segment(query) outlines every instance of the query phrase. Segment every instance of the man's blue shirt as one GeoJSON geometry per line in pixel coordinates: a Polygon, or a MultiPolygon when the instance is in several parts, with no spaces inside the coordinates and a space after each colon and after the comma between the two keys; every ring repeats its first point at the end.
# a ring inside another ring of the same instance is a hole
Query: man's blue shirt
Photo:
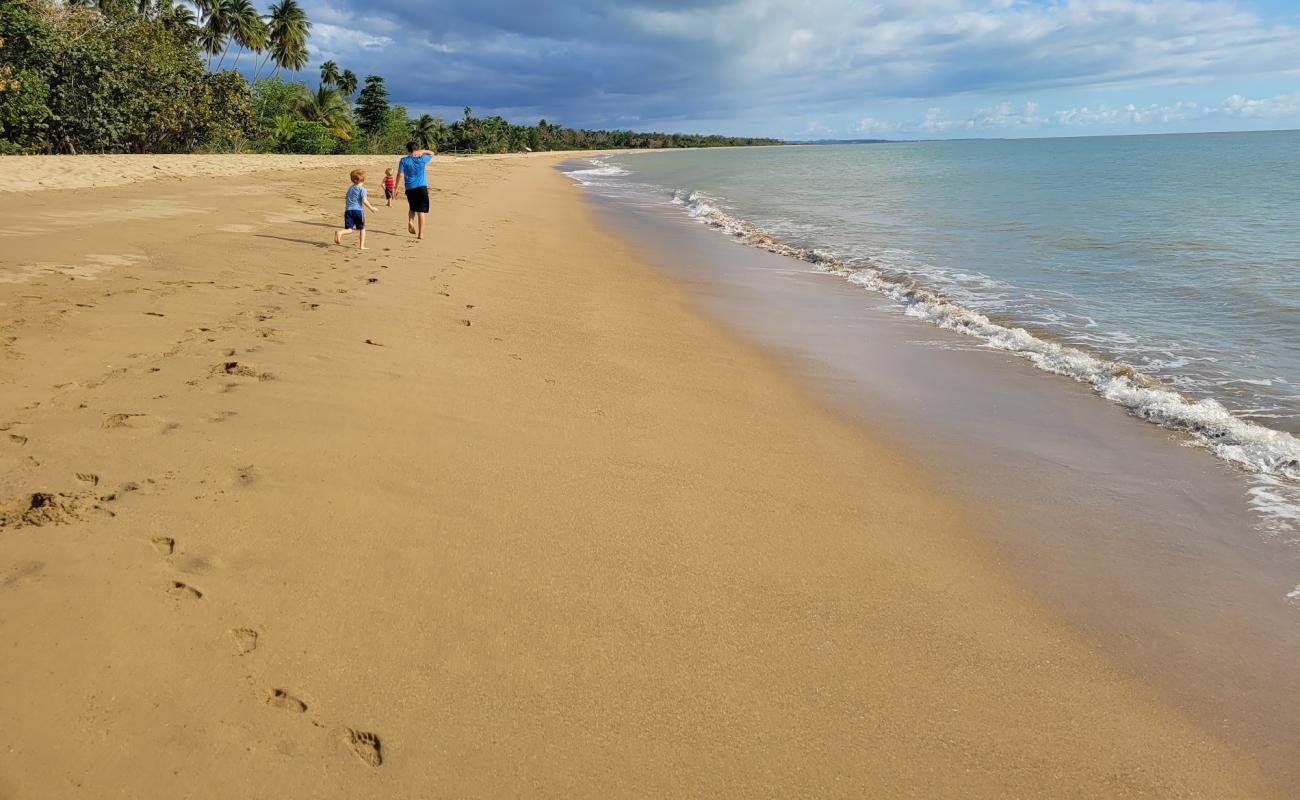
{"type": "Polygon", "coordinates": [[[425,167],[430,160],[431,156],[426,154],[421,156],[405,156],[399,160],[398,168],[402,173],[406,189],[412,189],[427,186],[425,167]]]}

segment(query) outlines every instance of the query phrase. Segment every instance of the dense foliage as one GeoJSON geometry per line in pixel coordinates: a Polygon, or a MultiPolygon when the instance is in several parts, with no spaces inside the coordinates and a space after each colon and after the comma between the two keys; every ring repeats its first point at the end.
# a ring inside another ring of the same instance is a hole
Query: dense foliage
{"type": "Polygon", "coordinates": [[[490,153],[549,150],[770,144],[773,140],[693,135],[571,129],[542,122],[534,126],[514,125],[499,117],[475,118],[467,106],[462,118],[449,124],[428,114],[410,120],[404,107],[391,104],[382,76],[365,76],[358,94],[358,76],[330,60],[321,65],[317,88],[279,78],[280,71],[298,72],[306,66],[311,25],[296,0],[279,0],[262,16],[249,0],[192,0],[193,8],[168,0],[0,0],[0,154],[104,152],[198,152],[396,153],[409,139],[439,151],[490,153]],[[221,69],[247,51],[254,54],[252,83],[235,69],[221,69]]]}

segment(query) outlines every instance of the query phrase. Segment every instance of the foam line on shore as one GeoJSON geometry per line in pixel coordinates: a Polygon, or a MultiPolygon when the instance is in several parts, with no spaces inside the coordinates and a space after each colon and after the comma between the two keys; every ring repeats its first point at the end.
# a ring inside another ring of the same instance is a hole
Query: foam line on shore
{"type": "MultiPolygon", "coordinates": [[[[1090,385],[1098,395],[1126,409],[1131,415],[1171,430],[1189,434],[1189,444],[1200,445],[1224,461],[1272,482],[1258,485],[1249,502],[1262,518],[1261,527],[1271,532],[1300,531],[1300,438],[1235,415],[1214,397],[1191,399],[1162,381],[1123,362],[1037,336],[1024,328],[1000,323],[918,283],[912,276],[875,265],[854,265],[818,247],[802,247],[720,209],[715,200],[696,190],[678,190],[672,193],[671,203],[681,207],[690,217],[746,245],[795,259],[897,302],[908,316],[981,340],[984,346],[1026,359],[1040,369],[1090,385]]],[[[585,186],[591,177],[624,176],[628,171],[599,159],[589,159],[592,167],[567,173],[585,186]]]]}

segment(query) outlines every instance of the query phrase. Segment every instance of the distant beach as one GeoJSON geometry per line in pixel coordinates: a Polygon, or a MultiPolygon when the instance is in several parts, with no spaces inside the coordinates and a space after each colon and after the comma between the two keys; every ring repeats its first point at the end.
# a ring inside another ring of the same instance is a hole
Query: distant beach
{"type": "MultiPolygon", "coordinates": [[[[914,319],[866,310],[857,289],[795,261],[735,245],[669,208],[638,219],[556,169],[575,155],[435,160],[429,240],[413,242],[400,203],[369,215],[369,252],[329,245],[351,168],[363,167],[373,188],[393,160],[374,157],[77,157],[46,191],[8,191],[0,205],[0,425],[6,457],[0,464],[0,795],[8,797],[502,797],[1286,797],[1281,753],[1258,754],[1228,729],[1206,726],[1207,700],[1170,694],[1141,672],[1161,642],[1123,641],[1195,607],[1135,612],[1136,627],[1083,625],[1151,595],[1117,592],[1074,613],[1042,583],[1073,562],[1067,590],[1105,573],[1104,592],[1146,580],[1128,565],[1122,525],[1087,528],[1110,542],[1093,561],[1060,524],[1097,511],[1077,498],[975,491],[952,478],[952,466],[983,467],[990,482],[1022,470],[953,438],[952,464],[899,421],[966,413],[929,395],[858,392],[863,379],[816,355],[815,326],[772,301],[838,281],[825,305],[880,332],[869,366],[908,392],[921,384],[904,372],[914,350],[932,353],[961,377],[957,350],[911,345],[914,319]],[[754,266],[799,289],[755,283],[743,295],[727,272],[754,266]],[[1025,538],[1024,518],[1046,508],[1044,536],[1025,538]]],[[[1178,575],[1193,574],[1200,545],[1172,535],[1193,528],[1190,506],[1155,546],[1178,575]]],[[[1165,437],[1071,383],[1070,413],[1112,416],[1150,440],[1165,437]]],[[[1221,464],[1189,448],[1169,447],[1170,484],[1221,464]]],[[[0,188],[32,184],[32,158],[2,158],[0,188]]],[[[1240,664],[1204,657],[1185,686],[1196,690],[1240,664]]],[[[1036,455],[1059,466],[1097,442],[1059,451],[1046,439],[1036,455]]],[[[1023,386],[1052,378],[1007,357],[1023,386]]],[[[1088,461],[1072,477],[1087,487],[1105,465],[1088,461]]],[[[1274,718],[1264,730],[1294,733],[1274,718]]]]}

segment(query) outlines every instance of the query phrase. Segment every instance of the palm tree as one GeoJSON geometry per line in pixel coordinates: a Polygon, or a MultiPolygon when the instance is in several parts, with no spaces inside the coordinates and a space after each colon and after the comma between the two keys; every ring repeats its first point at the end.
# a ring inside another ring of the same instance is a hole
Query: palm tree
{"type": "Polygon", "coordinates": [[[176,3],[172,0],[157,0],[155,7],[155,18],[169,25],[175,29],[185,31],[193,35],[197,20],[194,14],[188,6],[176,3]]]}
{"type": "Polygon", "coordinates": [[[343,95],[350,98],[356,91],[358,84],[358,79],[355,73],[349,69],[345,69],[336,81],[336,85],[343,95]]]}
{"type": "Polygon", "coordinates": [[[207,66],[211,67],[211,58],[225,48],[228,36],[234,25],[232,0],[204,0],[199,7],[205,15],[201,28],[199,40],[203,50],[207,55],[207,66]]]}
{"type": "MultiPolygon", "coordinates": [[[[240,46],[235,59],[236,64],[246,48],[258,52],[265,46],[267,35],[266,26],[250,0],[227,0],[230,23],[230,32],[232,40],[240,46]]],[[[228,46],[217,66],[219,70],[228,51],[228,46]]]]}
{"type": "Polygon", "coordinates": [[[442,120],[427,114],[424,114],[412,124],[412,136],[424,149],[433,149],[444,127],[442,120]]]}
{"type": "Polygon", "coordinates": [[[281,0],[271,7],[268,17],[268,55],[259,66],[254,76],[254,83],[260,74],[262,68],[268,60],[274,62],[276,66],[275,75],[282,67],[296,71],[305,66],[308,57],[306,43],[311,25],[302,9],[295,0],[281,0]]]}
{"type": "Polygon", "coordinates": [[[276,115],[273,121],[273,128],[271,134],[273,139],[279,147],[283,148],[289,144],[297,130],[299,125],[298,120],[287,114],[276,115]]]}
{"type": "Polygon", "coordinates": [[[321,85],[314,93],[304,87],[296,109],[298,113],[304,120],[321,124],[336,136],[344,140],[350,140],[352,129],[352,121],[350,111],[346,102],[336,89],[321,85]]]}
{"type": "Polygon", "coordinates": [[[337,63],[332,60],[323,63],[320,68],[320,78],[322,86],[328,86],[333,87],[338,85],[341,75],[337,63]]]}

